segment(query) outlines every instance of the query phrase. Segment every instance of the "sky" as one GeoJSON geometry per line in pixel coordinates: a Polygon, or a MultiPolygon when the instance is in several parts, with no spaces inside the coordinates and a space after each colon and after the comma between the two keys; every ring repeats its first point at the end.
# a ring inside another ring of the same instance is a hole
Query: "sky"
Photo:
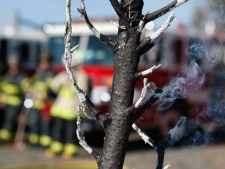
{"type": "MultiPolygon", "coordinates": [[[[65,19],[65,6],[66,0],[0,0],[0,31],[4,30],[8,25],[12,24],[14,14],[16,13],[20,15],[20,17],[24,18],[33,22],[39,25],[42,25],[47,22],[63,22],[65,19]]],[[[88,14],[90,18],[111,18],[116,16],[116,15],[109,1],[110,0],[85,0],[86,8],[88,14]]],[[[173,22],[174,23],[170,25],[172,30],[179,21],[186,25],[190,28],[191,17],[193,16],[193,12],[196,6],[200,6],[206,2],[206,0],[191,0],[179,7],[173,10],[176,16],[173,22]]],[[[145,0],[144,13],[151,12],[156,10],[173,1],[174,0],[145,0]]],[[[80,18],[79,13],[75,9],[80,6],[80,0],[71,0],[72,4],[71,3],[72,18],[80,18]]],[[[159,27],[163,22],[170,15],[166,13],[166,15],[155,21],[156,27],[159,27]]]]}

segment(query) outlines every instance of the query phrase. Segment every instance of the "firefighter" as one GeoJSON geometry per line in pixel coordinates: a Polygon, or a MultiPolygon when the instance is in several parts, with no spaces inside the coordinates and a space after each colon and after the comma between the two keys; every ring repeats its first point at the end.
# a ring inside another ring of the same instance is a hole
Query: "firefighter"
{"type": "Polygon", "coordinates": [[[2,83],[4,74],[2,72],[0,75],[0,129],[1,129],[4,117],[4,105],[1,101],[2,96],[3,98],[2,94],[1,83],[2,83]]]}
{"type": "Polygon", "coordinates": [[[16,56],[10,56],[8,60],[8,69],[5,75],[2,79],[0,85],[1,92],[0,103],[2,105],[4,105],[4,118],[1,130],[0,131],[0,139],[4,141],[12,141],[13,137],[13,134],[15,130],[16,120],[21,110],[22,105],[24,96],[25,90],[29,84],[29,80],[25,74],[21,73],[20,69],[19,60],[16,56]]]}
{"type": "MultiPolygon", "coordinates": [[[[62,153],[62,158],[70,158],[76,154],[78,150],[78,141],[76,135],[76,123],[79,99],[72,84],[66,71],[64,71],[57,75],[53,80],[51,84],[51,91],[57,95],[56,99],[51,108],[50,111],[51,114],[54,118],[52,129],[52,132],[51,132],[53,140],[49,148],[45,151],[47,157],[53,157],[57,154],[62,153]]],[[[88,79],[86,75],[82,70],[82,66],[83,60],[81,55],[75,55],[72,59],[71,65],[78,84],[86,93],[88,86],[88,79]]]]}
{"type": "Polygon", "coordinates": [[[32,96],[33,101],[33,105],[30,111],[29,120],[28,118],[29,135],[28,139],[30,144],[33,145],[40,145],[44,147],[45,147],[50,145],[51,139],[49,130],[50,126],[50,121],[51,119],[49,113],[49,107],[51,104],[51,99],[48,97],[47,92],[48,89],[52,79],[55,75],[55,73],[52,68],[51,66],[52,58],[47,52],[42,52],[40,56],[40,61],[36,71],[34,75],[32,76],[31,81],[31,85],[29,88],[29,92],[32,96]]]}

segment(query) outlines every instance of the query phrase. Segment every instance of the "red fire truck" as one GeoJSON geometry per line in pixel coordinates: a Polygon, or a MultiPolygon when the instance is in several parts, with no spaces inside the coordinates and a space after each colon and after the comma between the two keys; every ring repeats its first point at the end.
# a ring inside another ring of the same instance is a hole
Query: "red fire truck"
{"type": "MultiPolygon", "coordinates": [[[[210,97],[208,88],[210,84],[210,76],[209,72],[211,65],[211,61],[202,58],[209,54],[205,50],[205,46],[211,46],[211,40],[202,41],[197,38],[181,34],[167,32],[163,34],[154,48],[142,56],[139,67],[141,71],[154,65],[162,64],[162,66],[151,74],[147,76],[148,80],[155,83],[158,88],[163,88],[169,90],[168,86],[172,85],[170,81],[178,83],[180,80],[176,79],[185,79],[189,86],[185,85],[185,93],[172,101],[164,102],[158,102],[146,111],[136,123],[143,129],[149,129],[157,127],[165,128],[162,130],[166,130],[177,122],[181,115],[188,115],[194,119],[200,117],[198,113],[204,114],[202,110],[205,104],[207,104],[210,97]],[[165,112],[172,106],[174,111],[165,112]],[[188,66],[195,61],[192,67],[188,66]]],[[[98,105],[106,113],[109,107],[111,82],[113,73],[113,55],[110,49],[96,38],[83,21],[75,21],[73,26],[72,43],[71,41],[72,46],[79,44],[79,49],[83,54],[84,58],[84,64],[83,68],[92,82],[92,88],[90,97],[94,104],[98,105]]],[[[65,26],[62,24],[45,24],[44,30],[48,38],[47,47],[54,59],[55,65],[59,71],[62,67],[61,58],[64,52],[64,34],[65,26]]],[[[117,35],[117,28],[108,21],[102,21],[93,20],[92,22],[99,32],[113,39],[115,39],[117,35]]],[[[143,79],[139,79],[136,84],[134,101],[139,98],[143,84],[143,79]]],[[[151,31],[145,30],[143,37],[147,36],[151,31]]]]}

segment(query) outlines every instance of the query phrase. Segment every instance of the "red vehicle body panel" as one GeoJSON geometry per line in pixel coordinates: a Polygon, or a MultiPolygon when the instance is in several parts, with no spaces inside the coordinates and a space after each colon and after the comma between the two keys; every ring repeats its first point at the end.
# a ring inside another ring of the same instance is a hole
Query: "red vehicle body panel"
{"type": "MultiPolygon", "coordinates": [[[[107,85],[111,85],[107,83],[110,83],[107,81],[112,80],[113,72],[113,67],[111,66],[94,65],[85,65],[84,64],[83,69],[91,80],[92,80],[92,85],[94,86],[107,85]]],[[[110,87],[112,86],[108,86],[110,87]]]]}

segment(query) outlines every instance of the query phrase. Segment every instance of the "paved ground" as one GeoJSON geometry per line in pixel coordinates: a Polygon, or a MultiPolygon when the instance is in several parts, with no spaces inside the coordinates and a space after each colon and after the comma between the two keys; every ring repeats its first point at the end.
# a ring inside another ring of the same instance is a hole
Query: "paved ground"
{"type": "MultiPolygon", "coordinates": [[[[193,148],[194,147],[184,148],[177,148],[166,151],[165,160],[165,165],[170,163],[170,168],[173,169],[224,169],[225,167],[225,145],[213,145],[213,146],[193,148]]],[[[126,159],[126,164],[129,166],[134,166],[130,169],[140,169],[155,168],[156,158],[157,158],[155,153],[152,149],[152,151],[147,151],[129,152],[126,159]]]]}
{"type": "MultiPolygon", "coordinates": [[[[165,164],[170,164],[170,168],[175,169],[225,169],[225,144],[217,144],[204,147],[196,147],[174,148],[166,151],[165,160],[165,164]]],[[[59,156],[55,158],[51,159],[44,157],[44,150],[41,148],[28,146],[22,151],[15,150],[11,145],[0,145],[0,169],[4,169],[5,166],[15,166],[10,169],[16,169],[15,165],[16,166],[27,164],[34,164],[58,162],[55,167],[47,167],[44,169],[59,169],[58,163],[63,163],[63,165],[73,162],[81,161],[83,165],[84,164],[89,164],[87,163],[94,159],[90,156],[81,148],[77,156],[69,160],[64,160],[59,156]],[[88,160],[87,162],[83,163],[83,160],[88,160]]],[[[134,147],[134,149],[130,149],[127,154],[125,161],[126,166],[128,166],[132,169],[140,169],[155,168],[156,160],[156,155],[155,150],[141,147],[141,151],[134,147]]],[[[34,166],[29,168],[34,169],[34,166]]],[[[24,167],[19,169],[25,169],[24,167]]],[[[40,167],[37,168],[41,169],[40,167]]]]}

